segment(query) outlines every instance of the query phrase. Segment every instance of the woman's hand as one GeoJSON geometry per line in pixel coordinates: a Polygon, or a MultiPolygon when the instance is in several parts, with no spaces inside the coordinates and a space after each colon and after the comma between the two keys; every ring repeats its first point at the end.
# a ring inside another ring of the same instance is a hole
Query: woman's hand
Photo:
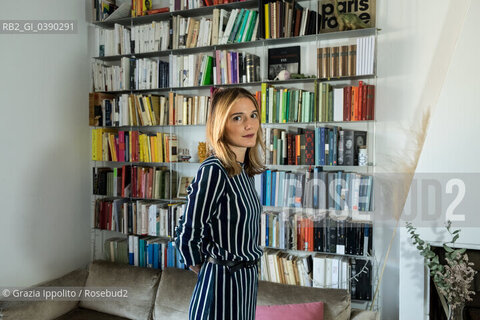
{"type": "Polygon", "coordinates": [[[189,266],[189,269],[198,275],[198,273],[199,273],[202,266],[202,264],[200,264],[193,266],[189,266]]]}

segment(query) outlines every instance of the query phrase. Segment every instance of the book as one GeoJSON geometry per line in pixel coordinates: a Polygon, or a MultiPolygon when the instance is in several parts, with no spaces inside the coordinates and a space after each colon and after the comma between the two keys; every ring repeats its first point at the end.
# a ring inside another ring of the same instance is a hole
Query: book
{"type": "MultiPolygon", "coordinates": [[[[352,13],[358,16],[362,22],[366,24],[369,29],[375,27],[376,15],[376,0],[366,0],[359,2],[350,2],[346,0],[338,0],[338,13],[352,13]]],[[[319,24],[319,33],[323,33],[339,31],[339,25],[335,16],[335,0],[322,0],[318,2],[319,24]]]]}
{"type": "Polygon", "coordinates": [[[285,70],[289,71],[291,75],[293,73],[299,74],[301,69],[300,46],[273,48],[268,50],[268,79],[273,81],[280,71],[285,70]]]}

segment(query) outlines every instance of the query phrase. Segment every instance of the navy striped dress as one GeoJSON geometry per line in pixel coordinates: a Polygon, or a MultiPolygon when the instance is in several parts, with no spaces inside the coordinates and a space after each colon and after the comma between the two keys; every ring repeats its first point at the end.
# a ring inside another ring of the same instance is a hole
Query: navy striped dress
{"type": "Polygon", "coordinates": [[[208,256],[221,260],[238,261],[251,261],[260,258],[263,252],[259,246],[260,217],[262,208],[261,203],[254,186],[254,178],[247,175],[242,163],[242,173],[230,178],[218,157],[211,156],[202,163],[193,182],[187,189],[188,195],[186,209],[180,220],[176,233],[176,246],[184,260],[185,264],[189,266],[203,263],[191,300],[189,310],[189,319],[220,319],[239,320],[254,319],[257,299],[258,273],[257,266],[246,268],[230,273],[227,267],[205,261],[208,256]]]}

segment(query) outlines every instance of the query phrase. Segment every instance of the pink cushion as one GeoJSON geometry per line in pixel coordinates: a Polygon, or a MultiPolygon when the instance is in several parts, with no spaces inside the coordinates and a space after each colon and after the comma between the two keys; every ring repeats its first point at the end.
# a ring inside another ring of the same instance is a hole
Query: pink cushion
{"type": "Polygon", "coordinates": [[[314,303],[294,304],[281,305],[263,306],[257,306],[256,311],[256,320],[289,320],[293,319],[312,320],[324,320],[324,302],[312,302],[314,303]]]}

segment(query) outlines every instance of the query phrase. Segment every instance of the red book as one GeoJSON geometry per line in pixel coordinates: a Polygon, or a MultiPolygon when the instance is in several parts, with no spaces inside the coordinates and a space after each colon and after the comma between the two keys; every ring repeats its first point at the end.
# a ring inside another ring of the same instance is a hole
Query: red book
{"type": "Polygon", "coordinates": [[[149,10],[146,12],[148,16],[149,15],[161,13],[170,12],[169,7],[163,7],[161,8],[149,10]]]}
{"type": "Polygon", "coordinates": [[[150,199],[154,196],[152,194],[153,188],[154,172],[153,168],[148,168],[147,186],[146,198],[150,199]]]}
{"type": "Polygon", "coordinates": [[[118,148],[119,150],[117,154],[118,156],[118,161],[123,162],[125,161],[125,138],[124,131],[119,131],[118,134],[118,148]]]}
{"type": "Polygon", "coordinates": [[[312,130],[305,130],[305,164],[308,165],[314,165],[315,163],[315,157],[314,148],[315,150],[314,143],[314,131],[312,130]]]}
{"type": "Polygon", "coordinates": [[[344,88],[344,121],[351,121],[351,116],[352,110],[351,112],[352,98],[352,87],[350,86],[348,86],[344,88]]]}
{"type": "Polygon", "coordinates": [[[303,218],[299,218],[298,220],[297,218],[297,250],[301,250],[303,249],[303,245],[302,238],[303,240],[302,233],[302,222],[303,218]]]}
{"type": "Polygon", "coordinates": [[[363,103],[362,105],[363,99],[363,89],[364,85],[363,81],[359,81],[358,92],[358,112],[357,116],[358,116],[356,120],[362,120],[363,108],[363,103]]]}
{"type": "Polygon", "coordinates": [[[300,165],[301,161],[301,155],[300,150],[301,142],[300,144],[301,135],[299,134],[300,135],[295,135],[295,165],[300,165]]]}
{"type": "Polygon", "coordinates": [[[367,107],[366,120],[374,120],[374,114],[375,94],[375,86],[373,85],[369,85],[367,86],[366,103],[367,107]]]}
{"type": "Polygon", "coordinates": [[[112,211],[112,204],[111,202],[107,202],[107,217],[106,228],[107,230],[111,230],[112,225],[111,227],[112,211]]]}
{"type": "Polygon", "coordinates": [[[351,121],[357,121],[358,111],[358,87],[352,86],[352,106],[351,121]]]}

